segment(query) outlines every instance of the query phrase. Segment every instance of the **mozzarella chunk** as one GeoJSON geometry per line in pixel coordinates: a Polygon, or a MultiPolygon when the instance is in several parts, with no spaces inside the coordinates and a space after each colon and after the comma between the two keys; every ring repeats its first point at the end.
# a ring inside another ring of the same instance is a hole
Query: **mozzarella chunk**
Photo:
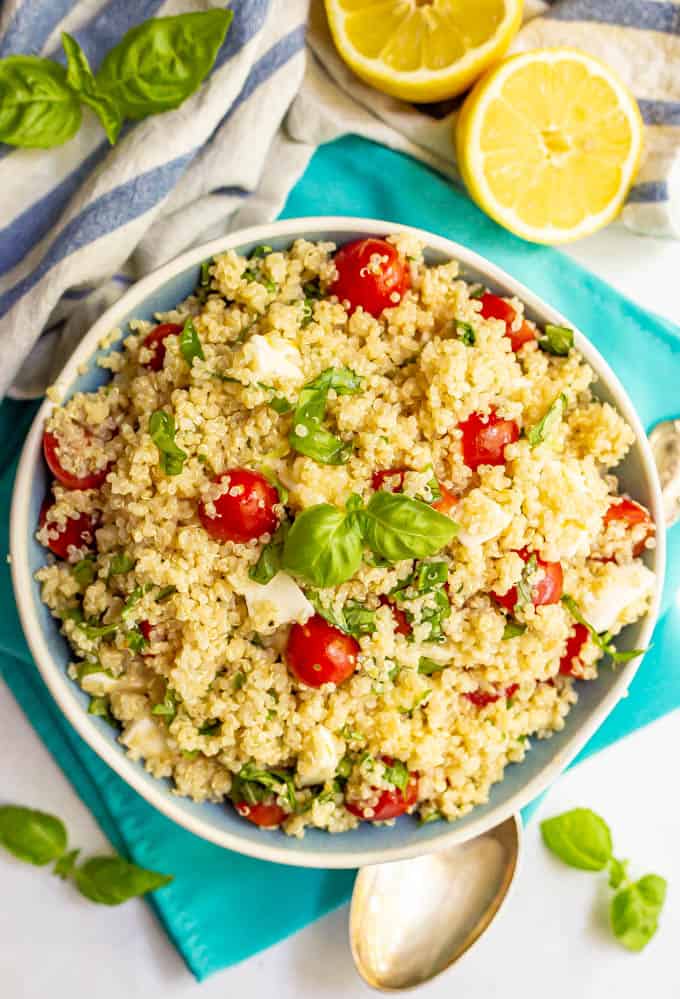
{"type": "Polygon", "coordinates": [[[638,605],[650,597],[654,589],[656,577],[654,573],[641,563],[624,564],[608,563],[606,572],[599,578],[593,581],[592,592],[583,600],[582,611],[586,619],[597,632],[616,631],[630,621],[639,617],[642,612],[638,605]],[[633,609],[635,614],[626,613],[633,609]]]}
{"type": "Polygon", "coordinates": [[[260,584],[245,577],[231,577],[230,580],[235,590],[245,598],[249,614],[254,622],[262,622],[275,627],[288,623],[297,622],[303,623],[314,614],[314,608],[291,576],[284,572],[278,572],[268,584],[260,584]]]}
{"type": "Polygon", "coordinates": [[[128,726],[120,737],[120,741],[128,747],[131,758],[135,759],[152,757],[161,755],[167,749],[165,737],[156,723],[150,717],[142,717],[135,720],[128,726]]]}
{"type": "Polygon", "coordinates": [[[482,489],[477,488],[472,490],[458,505],[453,515],[460,528],[456,538],[466,547],[471,547],[482,544],[498,536],[508,527],[512,520],[512,513],[485,494],[482,489]]]}
{"type": "Polygon", "coordinates": [[[86,674],[82,679],[81,684],[82,689],[87,693],[93,696],[99,697],[106,696],[116,689],[119,684],[119,679],[104,671],[86,674]]]}
{"type": "Polygon", "coordinates": [[[244,345],[243,351],[245,356],[258,379],[264,380],[276,378],[300,382],[303,378],[303,373],[301,367],[301,355],[296,346],[277,334],[260,335],[254,333],[244,345]]]}
{"type": "Polygon", "coordinates": [[[297,764],[298,783],[303,787],[318,784],[322,784],[333,779],[342,755],[342,744],[324,725],[318,724],[304,740],[297,764]]]}

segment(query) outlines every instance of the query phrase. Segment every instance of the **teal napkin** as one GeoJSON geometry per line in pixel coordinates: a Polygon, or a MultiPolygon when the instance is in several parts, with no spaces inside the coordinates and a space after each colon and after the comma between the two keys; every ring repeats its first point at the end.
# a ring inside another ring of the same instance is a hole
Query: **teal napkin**
{"type": "MultiPolygon", "coordinates": [[[[150,901],[188,965],[199,980],[276,942],[349,899],[355,872],[306,870],[263,863],[211,846],[162,817],[99,760],[63,719],[33,665],[14,610],[8,569],[3,558],[0,570],[0,602],[6,610],[0,621],[0,671],[38,733],[114,846],[141,864],[175,875],[173,883],[157,893],[150,901]]],[[[677,383],[680,378],[680,341],[678,328],[638,307],[556,251],[524,243],[499,228],[445,180],[411,158],[351,136],[319,149],[285,205],[284,217],[339,214],[371,216],[418,226],[462,242],[507,270],[564,313],[587,334],[617,370],[647,428],[660,418],[677,415],[677,383]]],[[[648,654],[631,690],[581,754],[586,756],[680,705],[680,671],[675,665],[675,649],[680,648],[680,616],[673,598],[680,584],[680,532],[671,532],[665,614],[656,631],[654,649],[648,654]]],[[[0,409],[2,546],[6,551],[8,512],[17,454],[36,408],[35,404],[6,401],[0,409]]]]}

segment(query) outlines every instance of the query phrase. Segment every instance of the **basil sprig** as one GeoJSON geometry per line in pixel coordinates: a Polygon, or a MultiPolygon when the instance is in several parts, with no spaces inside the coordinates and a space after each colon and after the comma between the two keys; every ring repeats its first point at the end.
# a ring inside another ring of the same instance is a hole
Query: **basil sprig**
{"type": "Polygon", "coordinates": [[[637,649],[618,651],[613,643],[613,637],[609,632],[599,633],[594,628],[584,617],[576,601],[569,594],[564,594],[560,601],[566,606],[573,618],[587,629],[594,644],[610,657],[615,664],[624,663],[644,654],[648,649],[637,649]]]}
{"type": "Polygon", "coordinates": [[[541,349],[556,356],[567,356],[574,343],[574,333],[571,328],[550,324],[546,324],[544,334],[539,336],[538,340],[538,344],[541,349]]]}
{"type": "Polygon", "coordinates": [[[67,60],[66,70],[56,61],[32,55],[16,55],[0,60],[0,141],[21,147],[48,148],[65,143],[75,135],[82,122],[82,103],[91,107],[99,118],[111,143],[115,142],[125,119],[139,119],[177,107],[198,88],[213,66],[233,16],[230,10],[213,9],[205,11],[151,19],[131,29],[105,57],[97,74],[93,74],[85,54],[75,39],[62,33],[62,42],[67,60]]]}
{"type": "Polygon", "coordinates": [[[628,862],[619,860],[614,856],[611,832],[606,822],[590,809],[577,808],[541,822],[541,832],[545,845],[567,865],[583,870],[594,871],[609,870],[609,885],[615,892],[610,904],[610,920],[613,933],[622,945],[632,951],[641,951],[655,934],[658,927],[658,920],[665,901],[667,885],[665,878],[649,873],[633,883],[627,873],[628,862]]]}
{"type": "Polygon", "coordinates": [[[160,464],[163,471],[166,475],[172,476],[180,474],[188,455],[175,442],[175,425],[173,416],[163,410],[155,410],[149,420],[148,431],[160,454],[160,464]]]}
{"type": "Polygon", "coordinates": [[[302,388],[292,417],[292,428],[289,438],[290,446],[296,451],[324,464],[339,465],[348,461],[353,449],[351,443],[344,442],[321,426],[325,414],[328,395],[331,388],[339,395],[357,394],[360,387],[360,379],[349,368],[328,368],[315,379],[302,388]]]}
{"type": "Polygon", "coordinates": [[[0,806],[0,844],[20,860],[39,866],[54,862],[53,873],[64,880],[71,878],[81,895],[99,904],[118,905],[132,898],[157,889],[172,881],[172,877],[139,867],[115,855],[90,858],[77,867],[76,863],[80,850],[67,850],[67,831],[62,821],[53,815],[21,806],[0,806]]]}
{"type": "Polygon", "coordinates": [[[550,439],[559,423],[562,419],[567,407],[567,399],[565,393],[560,393],[550,406],[540,421],[527,431],[527,439],[530,446],[532,448],[545,441],[550,439]]]}
{"type": "Polygon", "coordinates": [[[183,328],[179,336],[179,348],[182,355],[187,364],[191,367],[196,356],[201,360],[205,360],[205,356],[203,350],[202,345],[192,321],[189,316],[185,321],[183,328]]]}

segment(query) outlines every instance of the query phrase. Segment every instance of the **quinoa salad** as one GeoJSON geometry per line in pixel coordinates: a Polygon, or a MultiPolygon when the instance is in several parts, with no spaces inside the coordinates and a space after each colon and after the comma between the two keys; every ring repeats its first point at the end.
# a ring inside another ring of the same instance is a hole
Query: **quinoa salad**
{"type": "Polygon", "coordinates": [[[540,740],[563,728],[581,685],[641,651],[617,652],[614,637],[649,608],[656,580],[640,556],[655,544],[653,520],[643,505],[620,493],[615,471],[635,439],[619,412],[590,393],[595,374],[574,346],[571,328],[532,323],[519,302],[462,279],[456,261],[427,266],[415,235],[403,233],[341,245],[298,240],[284,253],[262,245],[246,257],[230,250],[203,264],[197,291],[173,311],[113,332],[106,345],[123,344],[97,361],[113,375],[105,386],[55,405],[46,423],[42,448],[53,479],[36,531],[47,557],[37,574],[43,597],[73,650],[69,673],[90,697],[89,711],[111,723],[127,753],[182,796],[222,803],[258,826],[301,836],[308,825],[336,833],[410,812],[422,822],[454,820],[488,799],[491,787],[540,740]]]}

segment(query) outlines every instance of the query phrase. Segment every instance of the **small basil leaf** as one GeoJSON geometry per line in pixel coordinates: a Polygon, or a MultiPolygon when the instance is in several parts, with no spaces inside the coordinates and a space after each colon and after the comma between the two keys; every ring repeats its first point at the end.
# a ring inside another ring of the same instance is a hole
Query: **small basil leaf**
{"type": "Polygon", "coordinates": [[[360,380],[351,369],[341,369],[329,368],[322,372],[316,379],[304,386],[300,393],[293,416],[293,426],[289,438],[290,446],[295,450],[321,463],[335,465],[343,464],[348,461],[353,449],[351,443],[344,442],[320,426],[325,415],[328,393],[332,389],[339,395],[354,394],[359,391],[360,380]]]}
{"type": "Polygon", "coordinates": [[[73,137],[79,129],[82,119],[82,111],[78,96],[67,83],[65,69],[56,62],[32,55],[16,55],[0,60],[0,141],[16,146],[31,148],[49,148],[63,144],[73,137]]]}
{"type": "Polygon", "coordinates": [[[442,662],[438,662],[428,657],[421,656],[419,660],[418,669],[418,673],[425,675],[431,675],[444,669],[451,664],[442,662]]]}
{"type": "Polygon", "coordinates": [[[546,324],[544,335],[538,338],[539,347],[543,350],[551,354],[558,356],[567,356],[574,343],[574,333],[572,329],[551,324],[546,324]]]}
{"type": "Polygon", "coordinates": [[[258,246],[251,252],[250,257],[252,259],[262,259],[267,255],[273,252],[273,248],[268,245],[265,244],[258,246]]]}
{"type": "Polygon", "coordinates": [[[532,554],[524,565],[520,579],[516,585],[517,597],[515,606],[521,606],[532,602],[533,596],[533,588],[529,581],[531,576],[535,573],[537,566],[537,559],[535,554],[532,554]]]}
{"type": "Polygon", "coordinates": [[[174,690],[168,687],[163,701],[153,706],[150,712],[154,715],[161,716],[167,719],[169,724],[175,718],[177,711],[177,696],[174,690]]]}
{"type": "Polygon", "coordinates": [[[353,445],[340,439],[321,427],[311,426],[295,422],[294,416],[294,428],[289,437],[289,442],[292,449],[322,464],[335,465],[346,464],[351,456],[353,449],[353,445]]]}
{"type": "Polygon", "coordinates": [[[74,871],[74,881],[80,893],[87,898],[96,903],[112,906],[118,905],[131,898],[146,894],[164,886],[173,881],[172,877],[142,868],[117,856],[103,856],[89,859],[74,871]]]}
{"type": "Polygon", "coordinates": [[[283,521],[277,529],[270,542],[264,546],[256,564],[249,569],[249,577],[254,581],[261,584],[268,584],[281,569],[284,546],[289,529],[288,521],[283,521]]]}
{"type": "Polygon", "coordinates": [[[387,780],[404,793],[408,784],[410,775],[406,765],[401,761],[396,760],[391,764],[385,766],[384,777],[387,780]]]}
{"type": "Polygon", "coordinates": [[[156,602],[160,603],[164,602],[177,592],[177,587],[173,585],[169,585],[160,588],[155,598],[156,602]]]}
{"type": "Polygon", "coordinates": [[[113,576],[125,574],[131,571],[135,565],[135,560],[129,556],[124,552],[120,552],[113,555],[110,562],[107,578],[107,582],[113,576]]]}
{"type": "Polygon", "coordinates": [[[519,622],[513,619],[508,619],[505,624],[502,639],[504,641],[520,636],[526,631],[527,625],[519,622]]]}
{"type": "Polygon", "coordinates": [[[163,410],[156,410],[149,418],[148,431],[160,454],[160,465],[165,474],[171,476],[180,474],[188,455],[175,442],[175,427],[173,417],[163,410]]]}
{"type": "Polygon", "coordinates": [[[205,360],[204,354],[201,342],[196,331],[191,318],[187,318],[179,337],[179,348],[182,355],[187,364],[191,367],[196,356],[201,360],[205,360]]]}
{"type": "Polygon", "coordinates": [[[148,644],[148,641],[137,625],[128,632],[126,640],[128,648],[133,652],[138,653],[144,650],[148,644]]]}
{"type": "Polygon", "coordinates": [[[64,824],[55,816],[36,810],[20,806],[6,805],[0,807],[0,844],[18,859],[39,866],[43,866],[57,859],[64,854],[67,846],[67,834],[64,824]]]}
{"type": "Polygon", "coordinates": [[[623,888],[612,899],[610,911],[611,924],[614,934],[623,946],[634,952],[641,951],[653,937],[658,927],[658,919],[665,901],[667,885],[665,879],[657,875],[650,874],[623,888]]]}
{"type": "Polygon", "coordinates": [[[329,504],[321,504],[308,508],[296,518],[285,541],[282,560],[283,568],[301,577],[313,585],[324,588],[338,585],[351,577],[361,566],[363,549],[362,536],[358,512],[346,513],[329,504]]]}
{"type": "Polygon", "coordinates": [[[112,99],[124,117],[135,119],[176,108],[197,89],[212,67],[234,14],[229,10],[212,9],[207,11],[151,19],[133,28],[124,35],[120,43],[108,52],[96,77],[99,89],[112,99]]]}
{"type": "Polygon", "coordinates": [[[567,398],[562,392],[553,402],[539,422],[528,430],[527,435],[527,439],[531,448],[535,447],[539,444],[549,439],[562,419],[567,405],[567,398]]]}
{"type": "Polygon", "coordinates": [[[105,131],[111,145],[116,143],[123,121],[121,114],[115,104],[107,95],[100,91],[85,54],[75,38],[66,33],[62,33],[61,38],[67,61],[67,83],[78,95],[83,103],[89,106],[97,115],[105,131]]]}
{"type": "Polygon", "coordinates": [[[71,571],[78,584],[81,589],[87,588],[93,581],[96,575],[96,567],[93,559],[88,556],[72,566],[71,571]]]}
{"type": "Polygon", "coordinates": [[[394,562],[410,558],[425,558],[438,552],[457,534],[458,526],[450,518],[433,510],[427,503],[407,497],[402,494],[379,491],[372,495],[363,517],[365,539],[373,553],[394,562]]]}
{"type": "Polygon", "coordinates": [[[541,822],[541,832],[545,845],[564,862],[570,866],[585,870],[602,870],[607,867],[612,857],[612,840],[609,828],[603,819],[589,809],[577,808],[541,822]]]}
{"type": "Polygon", "coordinates": [[[473,327],[470,323],[457,320],[456,319],[455,324],[458,337],[465,345],[472,346],[475,344],[476,340],[475,332],[473,327]]]}
{"type": "Polygon", "coordinates": [[[74,849],[60,856],[56,861],[53,870],[54,874],[64,880],[65,880],[71,875],[77,859],[80,853],[80,849],[74,849]]]}

